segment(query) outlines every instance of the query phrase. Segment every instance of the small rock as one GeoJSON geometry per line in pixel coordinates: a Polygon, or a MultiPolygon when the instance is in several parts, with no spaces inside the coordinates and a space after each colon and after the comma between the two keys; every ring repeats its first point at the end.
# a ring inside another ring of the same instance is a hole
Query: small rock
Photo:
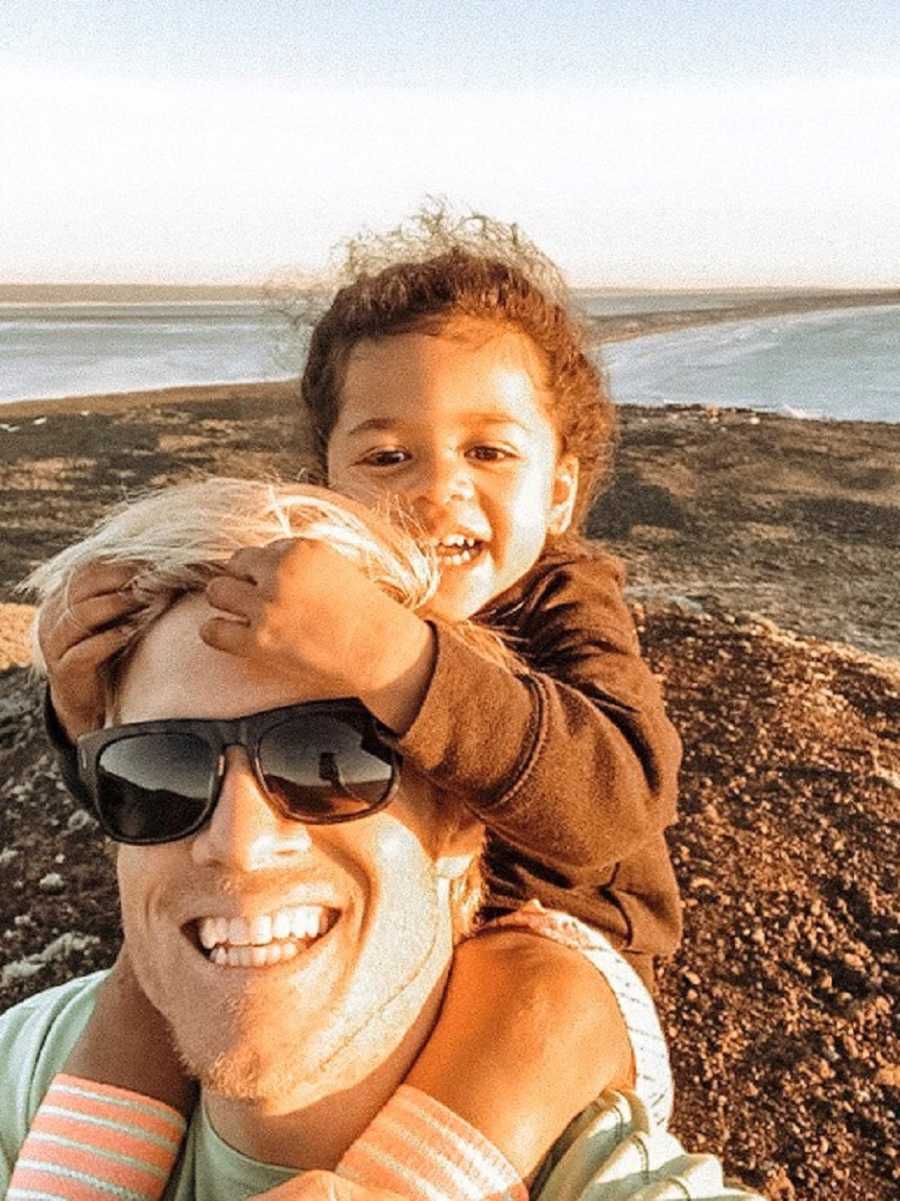
{"type": "Polygon", "coordinates": [[[74,931],[68,931],[61,934],[34,956],[32,958],[48,963],[56,960],[67,959],[72,952],[80,952],[90,947],[98,945],[100,940],[96,936],[84,934],[74,931]]]}
{"type": "Polygon", "coordinates": [[[0,989],[4,988],[11,983],[15,981],[29,978],[41,970],[44,964],[26,959],[22,959],[4,966],[0,972],[0,989]]]}
{"type": "Polygon", "coordinates": [[[58,872],[51,872],[43,876],[38,883],[38,888],[45,893],[58,893],[64,891],[66,886],[63,878],[58,872]]]}
{"type": "Polygon", "coordinates": [[[11,848],[6,848],[0,852],[0,868],[7,866],[17,857],[19,853],[18,850],[11,848]]]}
{"type": "Polygon", "coordinates": [[[783,1166],[779,1166],[768,1177],[765,1182],[766,1195],[773,1201],[794,1201],[797,1195],[794,1185],[783,1166]]]}
{"type": "Polygon", "coordinates": [[[91,814],[83,808],[79,808],[74,811],[67,820],[66,830],[69,834],[91,826],[95,824],[95,820],[91,814]]]}

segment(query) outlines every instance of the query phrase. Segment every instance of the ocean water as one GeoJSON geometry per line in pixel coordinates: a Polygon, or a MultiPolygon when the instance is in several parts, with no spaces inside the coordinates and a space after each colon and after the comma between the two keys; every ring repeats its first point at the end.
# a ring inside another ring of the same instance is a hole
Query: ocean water
{"type": "Polygon", "coordinates": [[[284,335],[269,310],[254,302],[195,303],[0,305],[0,402],[112,393],[174,386],[284,378],[292,374],[291,365],[284,360],[284,335]]]}
{"type": "Polygon", "coordinates": [[[723,323],[651,335],[603,347],[603,357],[608,368],[613,395],[617,402],[648,405],[687,404],[750,408],[800,417],[821,417],[844,420],[900,422],[900,305],[835,310],[723,323]]]}
{"type": "MultiPolygon", "coordinates": [[[[754,408],[803,417],[900,422],[900,306],[835,310],[723,323],[651,335],[603,347],[616,401],[650,405],[683,404],[754,408]]],[[[0,305],[0,403],[22,399],[40,399],[196,384],[285,378],[298,371],[297,351],[290,357],[284,329],[265,307],[249,302],[213,303],[0,305]]],[[[586,311],[602,315],[718,306],[748,298],[748,294],[721,290],[701,293],[609,291],[578,296],[586,311]]]]}

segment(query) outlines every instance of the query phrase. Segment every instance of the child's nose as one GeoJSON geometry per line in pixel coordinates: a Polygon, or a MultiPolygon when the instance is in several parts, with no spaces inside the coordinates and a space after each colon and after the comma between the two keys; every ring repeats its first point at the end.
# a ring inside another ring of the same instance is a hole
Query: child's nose
{"type": "Polygon", "coordinates": [[[418,481],[417,498],[427,505],[445,506],[455,501],[471,499],[474,494],[474,486],[469,466],[466,460],[462,460],[455,456],[446,456],[435,459],[422,473],[418,481]]]}
{"type": "Polygon", "coordinates": [[[198,865],[214,864],[244,873],[286,866],[292,858],[308,856],[313,844],[307,828],[302,822],[283,817],[272,807],[257,780],[245,750],[236,746],[226,749],[226,767],[216,807],[209,821],[193,838],[192,855],[198,865]]]}

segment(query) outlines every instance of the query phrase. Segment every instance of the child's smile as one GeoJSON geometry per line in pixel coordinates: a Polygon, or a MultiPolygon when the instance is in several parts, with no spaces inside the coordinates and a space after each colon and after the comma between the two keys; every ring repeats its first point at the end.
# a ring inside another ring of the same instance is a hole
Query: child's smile
{"type": "Polygon", "coordinates": [[[546,406],[538,354],[523,335],[481,323],[457,324],[441,334],[408,333],[357,344],[350,357],[343,389],[343,405],[328,446],[329,485],[368,504],[390,497],[415,518],[442,565],[442,581],[431,611],[449,621],[469,617],[517,582],[538,560],[549,532],[562,532],[568,525],[577,482],[577,463],[572,455],[559,455],[557,433],[546,406]]]}

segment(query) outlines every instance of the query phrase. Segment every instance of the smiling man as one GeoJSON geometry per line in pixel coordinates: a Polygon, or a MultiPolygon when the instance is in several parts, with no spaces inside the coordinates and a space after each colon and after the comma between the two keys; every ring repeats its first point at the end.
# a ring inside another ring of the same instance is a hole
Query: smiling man
{"type": "MultiPolygon", "coordinates": [[[[262,660],[230,655],[203,641],[215,612],[202,594],[215,568],[239,546],[258,546],[286,533],[336,545],[412,606],[429,593],[428,564],[412,549],[392,544],[320,492],[222,480],[168,490],[121,511],[93,538],[58,557],[44,583],[57,589],[90,563],[140,558],[131,640],[106,680],[106,727],[80,739],[74,782],[116,842],[125,952],[108,980],[103,972],[42,993],[0,1017],[0,1187],[11,1200],[165,1196],[171,1201],[236,1201],[262,1193],[374,1201],[393,1195],[475,1201],[527,1195],[512,1166],[476,1129],[404,1080],[433,1031],[448,990],[454,948],[478,904],[481,825],[456,798],[438,797],[422,775],[403,768],[365,707],[311,675],[305,686],[262,660]],[[170,1041],[201,1095],[185,1126],[174,1107],[107,1084],[128,1061],[171,1058],[170,1041]]],[[[637,1090],[605,1093],[575,1124],[537,1173],[532,1197],[628,1196],[627,1188],[677,1179],[681,1197],[747,1196],[722,1185],[718,1165],[705,1156],[688,1156],[648,1113],[669,1085],[665,1058],[656,1081],[637,1064],[637,1090]]],[[[558,937],[597,962],[590,938],[558,927],[558,937]]]]}
{"type": "MultiPolygon", "coordinates": [[[[139,985],[174,1031],[181,1059],[209,1091],[207,1110],[215,1128],[234,1146],[263,1148],[279,1162],[289,1162],[298,1147],[321,1141],[323,1128],[339,1153],[352,1139],[353,1114],[340,1093],[357,1086],[370,1093],[377,1110],[407,1073],[418,1047],[410,1032],[433,1025],[452,948],[448,885],[467,868],[476,847],[471,837],[468,859],[442,844],[437,808],[431,790],[407,772],[390,805],[361,819],[314,825],[309,819],[341,816],[338,808],[320,815],[296,798],[299,821],[289,808],[280,813],[269,797],[301,791],[287,782],[303,771],[316,780],[314,759],[329,755],[336,774],[348,775],[365,752],[348,740],[371,737],[373,722],[351,705],[331,713],[302,705],[327,698],[303,695],[255,665],[207,647],[198,630],[213,614],[203,597],[183,599],[150,629],[124,673],[116,710],[119,723],[145,723],[175,718],[230,719],[298,707],[295,718],[260,734],[258,743],[225,747],[217,804],[194,835],[156,846],[124,845],[117,855],[124,934],[139,985]],[[289,1145],[278,1151],[284,1114],[304,1115],[317,1106],[312,1132],[302,1117],[291,1122],[289,1145]],[[265,1106],[247,1131],[248,1102],[265,1106]],[[249,754],[258,759],[263,776],[254,771],[249,754]]],[[[369,757],[373,773],[394,771],[389,750],[375,745],[369,757]]],[[[393,780],[374,780],[373,801],[385,799],[393,780]]],[[[368,813],[362,803],[345,808],[356,817],[368,813]]]]}

